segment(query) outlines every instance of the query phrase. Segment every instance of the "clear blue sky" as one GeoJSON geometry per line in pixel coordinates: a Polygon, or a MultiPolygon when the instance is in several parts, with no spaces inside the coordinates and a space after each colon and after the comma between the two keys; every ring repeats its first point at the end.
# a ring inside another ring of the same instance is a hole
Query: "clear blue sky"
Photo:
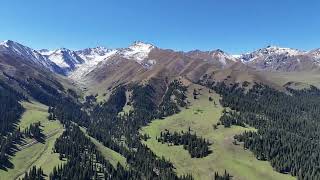
{"type": "Polygon", "coordinates": [[[313,48],[320,47],[320,0],[314,0],[192,0],[83,0],[3,0],[0,4],[0,40],[11,39],[35,48],[55,48],[62,47],[77,49],[100,45],[114,48],[127,46],[136,40],[146,41],[160,47],[186,51],[193,49],[209,50],[219,48],[231,53],[236,54],[249,51],[269,45],[276,45],[303,49],[308,50],[313,48]]]}

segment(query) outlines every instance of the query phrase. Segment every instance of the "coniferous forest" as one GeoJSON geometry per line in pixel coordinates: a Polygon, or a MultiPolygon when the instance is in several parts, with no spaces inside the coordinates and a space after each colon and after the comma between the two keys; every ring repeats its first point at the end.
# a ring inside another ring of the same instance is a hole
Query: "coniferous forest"
{"type": "MultiPolygon", "coordinates": [[[[158,157],[147,147],[141,143],[141,137],[138,131],[140,127],[150,122],[161,114],[152,98],[155,92],[150,85],[142,86],[134,85],[129,88],[132,90],[132,96],[130,100],[134,108],[134,110],[121,116],[117,115],[122,109],[126,102],[125,87],[120,86],[112,93],[107,102],[100,104],[96,104],[95,107],[87,111],[92,116],[81,116],[82,112],[75,115],[67,109],[59,105],[50,108],[50,116],[59,119],[65,126],[67,130],[64,133],[57,141],[55,145],[55,151],[59,153],[62,159],[67,158],[69,163],[55,168],[50,176],[51,180],[60,179],[67,177],[72,178],[81,173],[80,179],[96,178],[113,179],[181,179],[186,180],[193,179],[191,175],[177,176],[171,163],[163,158],[158,157]],[[113,169],[111,165],[106,161],[102,157],[88,138],[86,138],[76,125],[70,124],[66,117],[71,115],[70,119],[78,118],[74,122],[78,123],[80,118],[82,126],[86,127],[89,135],[99,140],[106,146],[121,154],[127,159],[128,167],[127,169],[118,164],[117,168],[113,169]],[[75,146],[78,141],[82,141],[75,146]],[[74,171],[66,171],[72,169],[74,171]]],[[[87,104],[94,100],[94,98],[88,98],[87,104]]],[[[81,110],[80,106],[73,108],[81,110]]]]}
{"type": "Polygon", "coordinates": [[[201,158],[206,156],[212,152],[209,148],[211,144],[209,141],[203,138],[191,133],[191,129],[189,128],[187,132],[175,132],[171,133],[168,129],[160,133],[160,137],[157,138],[158,142],[165,143],[167,143],[171,145],[183,145],[183,148],[188,151],[192,158],[201,158]]]}
{"type": "Polygon", "coordinates": [[[295,176],[299,179],[308,179],[315,180],[320,179],[319,161],[320,157],[319,145],[320,135],[319,131],[320,125],[320,90],[312,86],[308,89],[298,90],[287,88],[287,92],[282,92],[261,84],[256,84],[245,93],[245,89],[236,84],[229,86],[223,83],[216,83],[208,84],[201,83],[214,90],[222,96],[221,102],[222,106],[231,108],[232,112],[224,112],[221,121],[226,128],[232,125],[238,125],[243,126],[248,125],[257,128],[258,132],[247,132],[235,136],[235,139],[244,143],[244,148],[250,150],[256,155],[257,159],[262,160],[270,161],[275,170],[282,173],[289,173],[295,176]]]}
{"type": "Polygon", "coordinates": [[[45,179],[43,171],[40,166],[40,168],[38,168],[35,166],[34,166],[28,171],[30,172],[26,172],[21,180],[43,180],[45,179]]]}
{"type": "Polygon", "coordinates": [[[19,120],[24,110],[19,101],[26,98],[23,95],[17,92],[13,89],[0,80],[0,168],[4,169],[11,165],[9,159],[9,155],[12,155],[12,150],[14,147],[15,142],[19,141],[21,135],[20,130],[17,130],[15,125],[19,120]]]}

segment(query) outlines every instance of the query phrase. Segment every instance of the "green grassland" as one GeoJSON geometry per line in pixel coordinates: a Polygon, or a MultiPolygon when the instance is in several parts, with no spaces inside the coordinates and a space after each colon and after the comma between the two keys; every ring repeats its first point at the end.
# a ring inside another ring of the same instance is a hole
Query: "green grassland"
{"type": "MultiPolygon", "coordinates": [[[[8,171],[0,170],[0,180],[7,180],[16,179],[20,176],[26,171],[33,166],[41,167],[44,171],[48,178],[49,173],[52,171],[53,167],[58,165],[64,162],[64,161],[59,160],[59,156],[58,153],[53,153],[52,148],[53,150],[55,140],[62,134],[63,130],[63,126],[57,121],[50,121],[47,119],[48,115],[47,111],[48,107],[42,104],[35,102],[23,102],[22,104],[26,110],[23,115],[18,125],[22,130],[27,127],[32,123],[41,122],[42,129],[44,134],[48,137],[44,143],[36,143],[17,152],[10,160],[14,166],[12,169],[6,169],[8,171]]],[[[25,139],[25,143],[29,143],[33,140],[29,139],[25,139]]]]}
{"type": "Polygon", "coordinates": [[[36,102],[33,101],[32,103],[26,102],[22,102],[23,107],[27,110],[23,113],[23,114],[19,124],[18,125],[20,128],[22,130],[29,126],[29,125],[33,123],[40,122],[42,127],[43,133],[46,134],[47,134],[57,129],[61,128],[61,123],[60,125],[59,121],[49,121],[48,118],[48,107],[40,103],[36,102]]]}
{"type": "Polygon", "coordinates": [[[164,156],[174,164],[176,171],[179,175],[190,173],[197,179],[202,180],[213,179],[214,172],[217,171],[223,173],[225,169],[231,173],[234,177],[234,179],[243,180],[278,180],[296,179],[289,175],[282,174],[274,171],[269,162],[257,160],[253,154],[249,151],[244,149],[242,145],[233,145],[233,136],[245,131],[254,130],[253,128],[245,128],[234,126],[230,128],[225,128],[219,125],[218,129],[214,130],[212,125],[218,122],[223,109],[219,103],[219,95],[213,93],[209,93],[206,88],[195,85],[191,85],[189,88],[189,101],[191,101],[191,105],[188,109],[184,109],[178,114],[168,117],[163,120],[155,120],[148,126],[141,129],[141,133],[149,134],[151,138],[144,143],[154,152],[160,157],[164,156]],[[199,135],[208,139],[213,143],[211,146],[213,153],[206,157],[197,159],[198,158],[191,158],[188,152],[181,146],[169,146],[166,144],[159,143],[156,139],[164,129],[168,129],[171,131],[187,131],[189,127],[199,135]],[[194,88],[202,88],[201,94],[197,100],[193,100],[192,93],[194,88]],[[214,101],[213,103],[208,100],[209,96],[213,97],[214,101]],[[217,105],[213,105],[215,101],[217,105]]]}
{"type": "Polygon", "coordinates": [[[282,86],[289,82],[295,82],[296,84],[294,88],[300,89],[307,88],[311,85],[315,86],[319,88],[320,88],[320,80],[319,82],[320,77],[319,73],[314,72],[310,71],[312,72],[260,72],[258,73],[264,76],[267,80],[272,82],[280,86],[282,86]]]}
{"type": "Polygon", "coordinates": [[[117,166],[118,162],[124,167],[128,166],[127,165],[126,160],[127,159],[120,154],[105,146],[97,140],[94,138],[88,135],[85,129],[81,127],[80,129],[85,133],[95,145],[98,151],[102,152],[101,153],[104,157],[107,160],[115,167],[117,166]]]}

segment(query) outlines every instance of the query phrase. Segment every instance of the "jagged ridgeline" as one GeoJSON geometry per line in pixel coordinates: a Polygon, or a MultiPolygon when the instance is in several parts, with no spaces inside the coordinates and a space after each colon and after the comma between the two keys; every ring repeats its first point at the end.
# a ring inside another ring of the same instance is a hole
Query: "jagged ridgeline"
{"type": "Polygon", "coordinates": [[[228,86],[223,83],[206,84],[222,96],[221,103],[223,106],[231,108],[231,112],[225,112],[221,119],[225,126],[238,125],[243,126],[248,125],[257,128],[257,132],[250,131],[235,136],[235,139],[244,143],[244,148],[249,149],[256,155],[257,159],[270,161],[274,169],[282,173],[289,173],[301,179],[320,179],[320,172],[318,166],[320,156],[319,145],[320,136],[319,132],[320,124],[320,90],[314,87],[308,89],[300,90],[287,89],[287,93],[281,92],[264,85],[256,84],[247,92],[237,84],[232,86],[228,86]]]}

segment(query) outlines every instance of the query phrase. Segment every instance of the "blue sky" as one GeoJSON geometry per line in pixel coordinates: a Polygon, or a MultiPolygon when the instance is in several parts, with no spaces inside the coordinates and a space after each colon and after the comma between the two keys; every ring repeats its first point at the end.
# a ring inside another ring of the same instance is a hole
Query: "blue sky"
{"type": "Polygon", "coordinates": [[[98,45],[115,48],[129,46],[134,40],[139,40],[152,43],[159,47],[186,51],[194,49],[209,50],[219,48],[233,54],[237,54],[254,50],[269,45],[276,45],[309,50],[320,46],[320,0],[314,0],[192,0],[81,0],[2,0],[0,6],[0,40],[11,39],[20,42],[36,49],[41,48],[46,48],[50,49],[62,47],[77,49],[98,46],[98,45]]]}

